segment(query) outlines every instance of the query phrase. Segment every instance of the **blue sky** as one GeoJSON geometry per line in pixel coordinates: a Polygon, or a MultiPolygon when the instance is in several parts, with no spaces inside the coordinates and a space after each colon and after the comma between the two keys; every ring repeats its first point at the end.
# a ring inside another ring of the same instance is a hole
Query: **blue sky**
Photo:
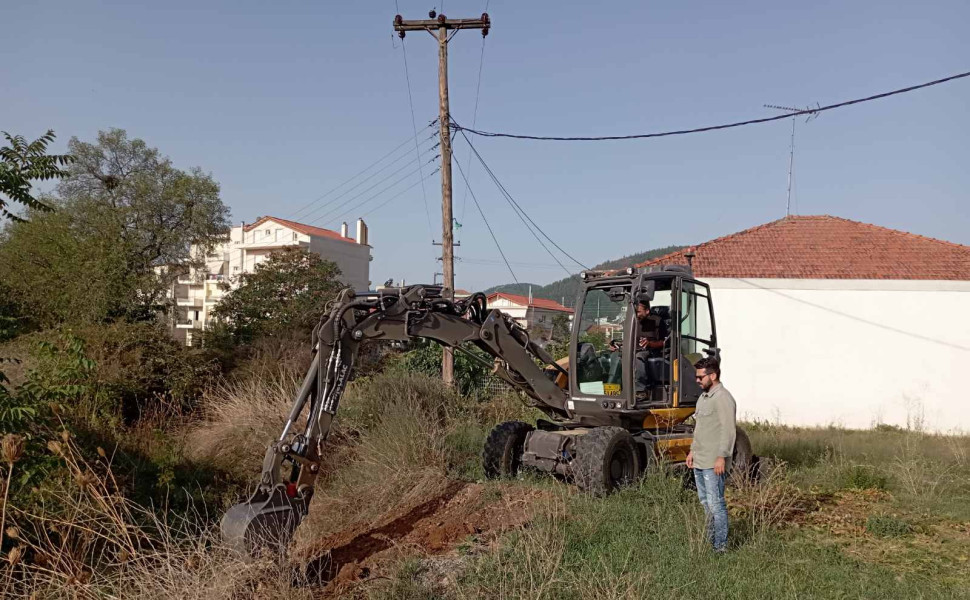
{"type": "MultiPolygon", "coordinates": [[[[72,135],[90,141],[100,128],[121,127],[159,149],[181,167],[200,166],[218,180],[236,222],[268,214],[287,217],[408,139],[412,130],[400,41],[392,36],[393,2],[102,2],[53,0],[0,5],[5,40],[0,72],[0,129],[35,137],[53,127],[61,150],[72,135]]],[[[477,124],[482,129],[553,135],[625,134],[705,125],[773,114],[762,104],[827,104],[970,70],[970,3],[960,0],[916,3],[902,0],[795,3],[779,1],[556,3],[493,1],[487,6],[494,26],[486,41],[477,124]]],[[[644,141],[567,143],[472,139],[509,191],[559,244],[586,265],[667,244],[698,242],[782,217],[785,207],[790,120],[721,132],[644,141]]],[[[970,79],[825,114],[797,125],[794,199],[799,214],[833,214],[969,245],[970,79]]],[[[374,252],[371,280],[429,281],[438,269],[431,238],[440,240],[440,182],[432,176],[425,185],[432,232],[419,185],[367,216],[374,252]]],[[[472,162],[471,186],[520,280],[547,283],[564,275],[472,162]]],[[[511,279],[455,168],[455,213],[461,223],[457,286],[475,290],[511,279]]],[[[471,124],[482,41],[478,31],[461,32],[450,45],[452,115],[462,124],[471,124]]],[[[418,127],[437,116],[437,48],[429,35],[412,33],[405,40],[418,127]]],[[[451,0],[443,8],[449,17],[478,16],[486,3],[451,0]]],[[[346,217],[352,220],[418,180],[416,174],[346,217]]],[[[404,18],[424,18],[434,2],[398,1],[404,18]]],[[[468,149],[460,139],[454,149],[465,169],[468,149]]],[[[413,158],[413,154],[357,190],[364,189],[413,158]]],[[[337,229],[339,220],[314,223],[337,229]]]]}

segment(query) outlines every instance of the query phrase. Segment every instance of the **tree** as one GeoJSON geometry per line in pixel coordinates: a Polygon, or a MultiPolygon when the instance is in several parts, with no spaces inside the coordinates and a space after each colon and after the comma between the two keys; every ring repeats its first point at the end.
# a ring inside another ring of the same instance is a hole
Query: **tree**
{"type": "Polygon", "coordinates": [[[219,184],[198,169],[183,172],[140,139],[129,140],[125,131],[116,129],[99,133],[97,143],[84,143],[72,137],[68,147],[75,160],[68,167],[68,175],[57,187],[57,195],[43,198],[42,204],[56,212],[28,209],[28,220],[9,224],[0,236],[0,279],[7,287],[7,294],[40,326],[121,318],[132,320],[153,319],[173,278],[191,266],[199,266],[208,251],[229,231],[228,210],[219,197],[219,184]],[[191,245],[197,244],[203,251],[192,256],[191,245]]]}
{"type": "Polygon", "coordinates": [[[54,130],[48,130],[44,135],[29,144],[23,136],[13,136],[6,132],[1,132],[9,144],[0,148],[0,217],[20,222],[22,218],[10,212],[10,201],[21,204],[28,209],[39,211],[48,211],[52,208],[31,194],[32,182],[64,177],[69,173],[61,167],[67,166],[72,160],[71,155],[47,155],[47,148],[55,138],[54,130]]]}
{"type": "Polygon", "coordinates": [[[129,140],[124,129],[99,132],[96,145],[71,138],[68,148],[75,159],[69,177],[59,184],[57,191],[63,203],[72,208],[79,229],[85,234],[116,240],[120,244],[131,285],[139,291],[139,311],[151,313],[179,273],[190,267],[201,267],[207,254],[227,236],[229,228],[228,209],[219,198],[219,184],[197,167],[186,172],[175,168],[168,159],[139,139],[129,140]],[[190,253],[193,244],[200,250],[195,256],[190,253]],[[167,270],[155,269],[167,265],[167,270]]]}
{"type": "Polygon", "coordinates": [[[312,328],[343,286],[337,279],[341,272],[335,264],[301,247],[289,247],[272,253],[265,261],[257,265],[253,273],[243,273],[239,287],[228,292],[216,307],[213,314],[224,322],[233,338],[238,341],[249,341],[259,336],[276,335],[312,328]]]}

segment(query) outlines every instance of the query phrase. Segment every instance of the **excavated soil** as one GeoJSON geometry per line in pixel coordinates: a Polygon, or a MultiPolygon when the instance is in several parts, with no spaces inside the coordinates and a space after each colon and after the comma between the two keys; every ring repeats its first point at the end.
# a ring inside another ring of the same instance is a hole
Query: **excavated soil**
{"type": "Polygon", "coordinates": [[[353,527],[331,535],[303,551],[300,562],[305,564],[304,581],[315,586],[325,586],[328,594],[335,594],[359,581],[391,574],[382,572],[394,558],[411,555],[424,556],[443,554],[473,536],[477,543],[487,543],[500,533],[524,525],[531,519],[533,502],[544,492],[510,484],[483,484],[450,482],[443,490],[386,514],[375,523],[353,527]]]}

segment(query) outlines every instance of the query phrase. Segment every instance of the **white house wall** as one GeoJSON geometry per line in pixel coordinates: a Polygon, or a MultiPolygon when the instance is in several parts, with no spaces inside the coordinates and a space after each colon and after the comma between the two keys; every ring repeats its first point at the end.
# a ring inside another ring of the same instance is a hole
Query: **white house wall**
{"type": "Polygon", "coordinates": [[[311,240],[309,246],[310,251],[318,254],[327,260],[334,261],[341,271],[341,281],[359,291],[365,291],[370,289],[369,271],[370,261],[370,246],[357,244],[329,238],[314,236],[311,240]]]}
{"type": "Polygon", "coordinates": [[[822,426],[831,424],[864,429],[878,423],[906,426],[921,426],[933,431],[970,431],[970,397],[963,377],[970,365],[970,281],[707,279],[712,289],[724,382],[736,397],[739,417],[798,425],[822,426]]]}

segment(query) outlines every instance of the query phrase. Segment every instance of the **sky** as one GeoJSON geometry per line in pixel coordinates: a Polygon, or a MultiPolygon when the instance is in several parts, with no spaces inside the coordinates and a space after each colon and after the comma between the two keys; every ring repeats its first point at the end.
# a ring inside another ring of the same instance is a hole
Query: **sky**
{"type": "MultiPolygon", "coordinates": [[[[970,4],[964,0],[829,0],[801,3],[756,0],[604,3],[483,1],[375,2],[119,2],[51,0],[0,4],[5,41],[0,70],[0,129],[34,138],[52,127],[58,136],[54,151],[62,151],[71,137],[91,142],[100,130],[117,127],[157,148],[180,168],[200,167],[216,179],[235,223],[271,214],[333,229],[364,214],[370,230],[372,281],[429,282],[440,269],[441,188],[425,126],[438,115],[437,44],[427,33],[411,32],[402,43],[391,31],[394,14],[421,20],[433,6],[451,18],[478,17],[486,7],[493,25],[484,43],[478,31],[460,31],[449,45],[451,115],[461,124],[486,130],[547,135],[615,135],[697,127],[777,114],[763,105],[823,105],[925,82],[970,69],[970,4]],[[420,148],[415,149],[407,82],[409,77],[420,148]],[[356,179],[349,179],[388,153],[389,157],[356,179]]],[[[585,266],[658,246],[699,243],[785,216],[791,120],[724,131],[650,140],[602,142],[544,142],[472,137],[471,141],[511,195],[556,243],[585,266]]],[[[970,78],[821,115],[810,122],[796,121],[793,213],[830,214],[969,245],[970,78]]],[[[548,283],[566,274],[515,214],[458,135],[454,154],[518,281],[548,283]]],[[[472,291],[513,280],[461,176],[454,168],[454,212],[459,224],[455,285],[472,291]]],[[[568,270],[580,268],[552,248],[568,270]]]]}

